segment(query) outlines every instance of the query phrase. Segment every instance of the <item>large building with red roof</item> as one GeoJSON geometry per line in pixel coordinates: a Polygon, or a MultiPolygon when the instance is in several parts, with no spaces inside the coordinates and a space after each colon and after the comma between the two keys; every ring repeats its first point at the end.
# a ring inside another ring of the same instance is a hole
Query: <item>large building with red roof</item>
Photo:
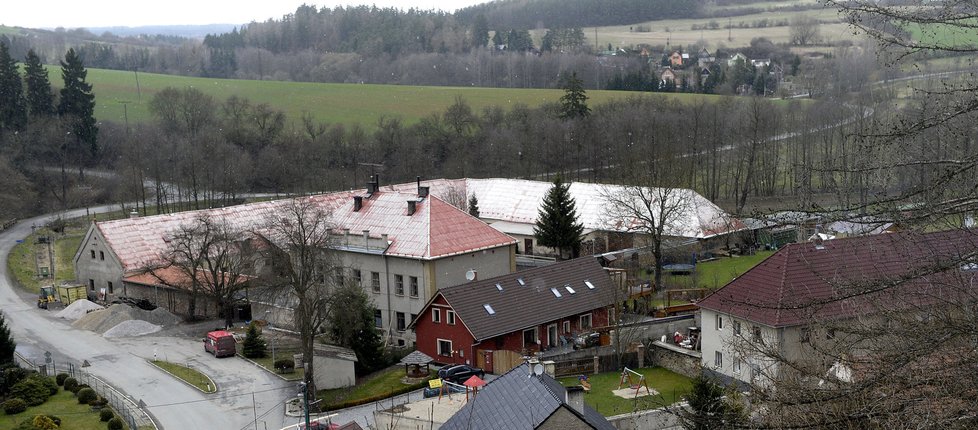
{"type": "MultiPolygon", "coordinates": [[[[822,357],[816,352],[837,341],[837,329],[853,326],[854,321],[868,321],[882,317],[888,312],[915,312],[945,303],[956,303],[968,295],[973,296],[974,277],[977,272],[978,235],[968,230],[951,230],[931,233],[905,232],[790,244],[700,302],[702,329],[702,366],[728,379],[751,384],[762,384],[780,374],[778,356],[790,361],[821,360],[826,373],[838,357],[822,357]]],[[[846,350],[844,354],[857,358],[864,351],[846,350]]]]}
{"type": "MultiPolygon", "coordinates": [[[[299,198],[330,215],[335,249],[339,252],[344,271],[340,276],[358,281],[370,295],[377,309],[376,322],[396,345],[410,345],[415,336],[406,327],[439,288],[465,283],[467,276],[497,276],[515,271],[515,240],[420,188],[412,192],[383,190],[374,182],[367,190],[332,193],[299,198]]],[[[187,313],[180,286],[165,285],[145,277],[146,270],[161,264],[161,255],[167,249],[169,236],[181,226],[193,223],[198,217],[205,216],[221,221],[240,231],[260,229],[287,204],[287,199],[229,207],[108,221],[93,222],[75,256],[76,279],[88,285],[92,293],[104,292],[107,297],[126,296],[144,297],[175,312],[187,313]]],[[[288,303],[254,303],[252,313],[257,318],[267,317],[283,327],[289,324],[288,313],[278,313],[276,309],[288,307],[288,303]]],[[[211,315],[217,309],[202,309],[211,315]]]]}

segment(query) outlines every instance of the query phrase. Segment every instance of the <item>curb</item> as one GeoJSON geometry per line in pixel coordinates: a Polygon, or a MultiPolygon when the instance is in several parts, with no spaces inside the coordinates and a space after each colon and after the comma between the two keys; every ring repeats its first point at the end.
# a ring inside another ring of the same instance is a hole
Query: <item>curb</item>
{"type": "Polygon", "coordinates": [[[263,370],[268,373],[272,374],[278,377],[282,380],[288,382],[299,382],[303,381],[303,378],[293,379],[289,379],[282,375],[276,372],[272,371],[252,360],[243,356],[242,354],[236,354],[235,356],[240,358],[263,370]]]}
{"type": "Polygon", "coordinates": [[[205,391],[181,378],[177,376],[165,369],[157,365],[151,360],[147,360],[148,363],[153,366],[176,379],[185,384],[205,394],[214,394],[219,391],[219,387],[213,380],[210,376],[202,372],[197,371],[207,378],[208,382],[214,387],[214,391],[210,392],[205,391]]]}

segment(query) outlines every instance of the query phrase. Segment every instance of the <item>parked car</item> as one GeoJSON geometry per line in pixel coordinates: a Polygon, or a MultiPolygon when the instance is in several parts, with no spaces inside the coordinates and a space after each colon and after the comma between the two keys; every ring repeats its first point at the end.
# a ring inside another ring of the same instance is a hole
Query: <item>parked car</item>
{"type": "Polygon", "coordinates": [[[232,333],[222,330],[207,332],[207,337],[203,339],[204,347],[205,352],[212,353],[217,357],[234,356],[236,353],[236,343],[232,333]]]}
{"type": "Polygon", "coordinates": [[[596,332],[592,332],[590,333],[584,333],[577,336],[574,340],[574,349],[582,349],[600,345],[600,334],[596,332]]]}
{"type": "Polygon", "coordinates": [[[485,374],[484,370],[467,365],[462,364],[460,365],[449,366],[439,369],[438,374],[439,378],[453,383],[462,384],[472,376],[475,375],[484,378],[485,374]]]}

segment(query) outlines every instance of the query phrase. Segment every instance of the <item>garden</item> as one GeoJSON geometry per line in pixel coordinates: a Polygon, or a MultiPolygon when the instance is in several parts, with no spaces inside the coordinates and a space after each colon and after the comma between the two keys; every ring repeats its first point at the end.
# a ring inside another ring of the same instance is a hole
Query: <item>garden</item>
{"type": "Polygon", "coordinates": [[[16,430],[44,430],[64,428],[78,430],[121,430],[129,428],[122,419],[110,408],[106,399],[100,396],[90,387],[79,382],[64,372],[54,377],[47,377],[33,371],[13,366],[4,369],[0,375],[0,406],[3,410],[0,420],[0,428],[16,430]]]}
{"type": "MultiPolygon", "coordinates": [[[[693,381],[689,378],[660,367],[634,369],[634,373],[626,374],[625,384],[620,384],[622,372],[605,372],[594,375],[587,375],[586,383],[591,387],[584,396],[585,403],[604,416],[610,416],[638,411],[658,408],[670,405],[679,401],[691,390],[693,381]],[[618,391],[625,397],[614,394],[618,391]],[[621,388],[629,388],[620,392],[621,388]],[[640,395],[634,396],[635,391],[640,395]]],[[[581,385],[581,380],[578,376],[558,378],[562,385],[567,386],[581,385]]]]}

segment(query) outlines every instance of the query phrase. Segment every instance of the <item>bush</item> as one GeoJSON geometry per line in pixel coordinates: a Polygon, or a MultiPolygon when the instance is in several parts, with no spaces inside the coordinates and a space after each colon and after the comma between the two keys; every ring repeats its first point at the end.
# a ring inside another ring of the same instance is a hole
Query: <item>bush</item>
{"type": "Polygon", "coordinates": [[[90,388],[90,386],[86,384],[78,384],[73,392],[77,397],[78,390],[79,391],[85,388],[90,388]]]}
{"type": "Polygon", "coordinates": [[[121,430],[124,428],[124,424],[121,418],[119,417],[114,417],[107,422],[107,426],[108,430],[121,430]]]}
{"type": "Polygon", "coordinates": [[[0,397],[8,395],[13,386],[27,378],[32,372],[16,366],[3,369],[3,374],[0,378],[0,397]]]}
{"type": "Polygon", "coordinates": [[[115,417],[115,415],[111,409],[102,409],[99,414],[100,420],[100,421],[105,422],[109,421],[115,417]]]}
{"type": "Polygon", "coordinates": [[[64,386],[65,380],[69,378],[69,375],[66,373],[60,373],[56,375],[56,377],[55,381],[58,386],[64,386]]]}
{"type": "Polygon", "coordinates": [[[63,382],[64,390],[70,392],[77,393],[78,388],[78,384],[77,380],[73,377],[67,377],[63,382]]]}
{"type": "Polygon", "coordinates": [[[97,395],[93,389],[87,387],[80,389],[77,393],[77,399],[80,404],[88,404],[92,401],[97,399],[97,395]]]}
{"type": "Polygon", "coordinates": [[[42,377],[38,376],[42,382],[47,388],[49,392],[49,397],[57,394],[59,390],[59,387],[55,379],[48,377],[42,377]]]}
{"type": "Polygon", "coordinates": [[[26,410],[28,406],[24,400],[20,398],[12,398],[2,403],[2,406],[5,414],[10,415],[20,413],[26,410]]]}
{"type": "Polygon", "coordinates": [[[100,409],[104,407],[108,404],[108,400],[103,397],[99,396],[96,399],[89,402],[89,405],[93,407],[93,409],[100,409]]]}
{"type": "Polygon", "coordinates": [[[294,371],[294,359],[279,359],[274,362],[273,365],[274,368],[281,373],[290,373],[294,371]]]}
{"type": "Polygon", "coordinates": [[[22,399],[30,406],[36,406],[44,403],[51,395],[51,391],[48,382],[55,387],[55,394],[57,391],[57,387],[51,379],[35,374],[17,383],[11,389],[9,394],[13,397],[18,397],[22,399]]]}

